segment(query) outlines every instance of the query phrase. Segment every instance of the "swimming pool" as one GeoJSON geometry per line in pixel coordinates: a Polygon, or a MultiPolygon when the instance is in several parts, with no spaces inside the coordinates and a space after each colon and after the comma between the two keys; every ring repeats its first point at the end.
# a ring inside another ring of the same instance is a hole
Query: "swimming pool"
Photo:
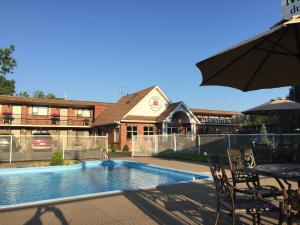
{"type": "Polygon", "coordinates": [[[76,165],[66,166],[40,167],[9,169],[0,169],[0,208],[5,208],[15,206],[66,199],[91,196],[111,193],[129,190],[140,189],[176,183],[190,182],[195,179],[205,179],[209,176],[205,173],[194,173],[159,167],[152,165],[129,161],[116,160],[112,161],[94,161],[82,162],[76,165]]]}

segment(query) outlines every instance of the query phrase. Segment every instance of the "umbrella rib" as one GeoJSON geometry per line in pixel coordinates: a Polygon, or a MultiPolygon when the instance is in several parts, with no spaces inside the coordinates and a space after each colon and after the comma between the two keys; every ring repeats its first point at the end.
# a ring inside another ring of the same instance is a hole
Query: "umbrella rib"
{"type": "Polygon", "coordinates": [[[272,52],[270,53],[277,54],[286,56],[290,56],[297,57],[298,59],[298,54],[295,53],[291,54],[277,51],[271,50],[271,51],[267,49],[259,48],[258,47],[256,48],[255,49],[267,52],[272,52]]]}
{"type": "MultiPolygon", "coordinates": [[[[289,52],[293,55],[294,53],[296,56],[297,53],[292,51],[292,50],[289,49],[280,45],[279,43],[277,46],[278,47],[285,51],[289,52]]],[[[275,43],[267,38],[266,37],[266,41],[267,41],[274,45],[275,43]]]]}
{"type": "Polygon", "coordinates": [[[283,32],[279,39],[274,43],[274,45],[271,50],[265,57],[258,67],[255,72],[252,76],[243,90],[246,91],[247,91],[248,88],[253,81],[256,77],[259,72],[265,63],[269,58],[271,56],[272,52],[277,46],[283,38],[289,29],[289,27],[284,31],[286,32],[283,32]]]}
{"type": "MultiPolygon", "coordinates": [[[[262,39],[261,41],[251,48],[247,50],[247,51],[240,55],[236,58],[226,65],[221,69],[210,77],[203,82],[201,83],[205,83],[209,81],[221,73],[233,64],[243,57],[251,51],[260,45],[268,39],[262,39]]],[[[277,33],[275,32],[271,34],[270,37],[274,36],[277,33]]]]}

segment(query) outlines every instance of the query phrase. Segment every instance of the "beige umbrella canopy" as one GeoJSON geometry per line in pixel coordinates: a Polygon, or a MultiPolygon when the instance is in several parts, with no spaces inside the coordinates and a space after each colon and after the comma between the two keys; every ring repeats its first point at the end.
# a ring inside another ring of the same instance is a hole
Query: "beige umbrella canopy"
{"type": "Polygon", "coordinates": [[[274,26],[268,31],[249,40],[245,41],[203,61],[196,64],[202,73],[203,77],[202,85],[214,85],[227,86],[239,89],[243,91],[247,91],[268,88],[272,88],[285,86],[300,85],[300,16],[295,16],[288,20],[284,20],[274,26]]]}
{"type": "Polygon", "coordinates": [[[243,112],[246,115],[262,115],[266,116],[279,115],[300,115],[300,103],[299,103],[285,99],[279,98],[275,99],[272,99],[272,100],[268,102],[253,108],[247,110],[243,112]]]}

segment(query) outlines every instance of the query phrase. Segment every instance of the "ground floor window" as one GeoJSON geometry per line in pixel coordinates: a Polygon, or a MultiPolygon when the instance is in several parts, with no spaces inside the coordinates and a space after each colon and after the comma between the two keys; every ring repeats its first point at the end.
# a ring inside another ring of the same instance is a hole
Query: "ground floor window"
{"type": "Polygon", "coordinates": [[[154,127],[146,126],[144,128],[144,135],[146,136],[150,135],[154,135],[154,127]]]}
{"type": "Polygon", "coordinates": [[[179,132],[179,128],[177,127],[168,127],[167,132],[169,134],[175,134],[173,133],[178,134],[179,132]]]}
{"type": "Polygon", "coordinates": [[[134,136],[136,136],[138,134],[137,130],[137,126],[127,126],[127,140],[132,140],[134,136]]]}

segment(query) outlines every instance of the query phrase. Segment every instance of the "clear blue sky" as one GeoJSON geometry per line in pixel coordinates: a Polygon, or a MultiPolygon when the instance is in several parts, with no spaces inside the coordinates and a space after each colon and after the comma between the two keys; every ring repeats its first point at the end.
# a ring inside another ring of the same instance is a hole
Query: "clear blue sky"
{"type": "Polygon", "coordinates": [[[34,0],[21,1],[17,0],[0,1],[1,14],[0,47],[5,47],[11,44],[16,46],[15,56],[18,62],[18,66],[13,77],[16,81],[17,92],[22,91],[32,92],[38,89],[63,97],[66,91],[69,99],[105,101],[114,102],[120,97],[119,87],[125,87],[126,92],[133,92],[152,85],[158,84],[173,101],[184,101],[189,107],[229,110],[243,110],[279,96],[287,96],[288,88],[263,90],[245,93],[231,88],[217,87],[199,87],[202,78],[200,73],[194,64],[234,44],[266,30],[281,19],[281,5],[280,0],[270,0],[266,1],[258,0],[245,1],[237,0],[220,1],[206,0],[106,0],[88,0],[51,0],[46,1],[34,0]]]}

